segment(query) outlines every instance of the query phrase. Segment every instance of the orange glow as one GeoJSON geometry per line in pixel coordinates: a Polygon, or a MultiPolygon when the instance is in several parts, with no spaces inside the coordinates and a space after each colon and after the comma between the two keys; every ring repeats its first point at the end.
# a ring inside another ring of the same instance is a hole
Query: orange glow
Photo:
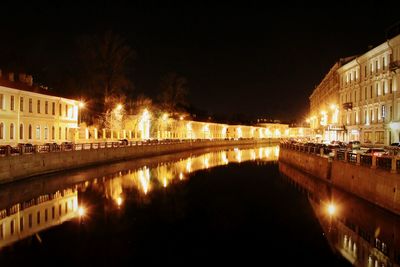
{"type": "Polygon", "coordinates": [[[86,212],[85,208],[81,206],[81,207],[78,208],[78,213],[79,217],[81,217],[85,216],[86,212]]]}
{"type": "Polygon", "coordinates": [[[332,203],[330,203],[327,208],[328,214],[331,216],[335,215],[336,211],[336,206],[332,203]]]}

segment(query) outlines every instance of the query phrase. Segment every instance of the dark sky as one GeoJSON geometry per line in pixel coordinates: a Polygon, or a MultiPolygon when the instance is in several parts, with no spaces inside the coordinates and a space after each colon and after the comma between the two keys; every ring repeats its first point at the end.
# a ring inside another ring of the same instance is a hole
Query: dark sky
{"type": "Polygon", "coordinates": [[[377,45],[385,41],[385,30],[400,19],[400,15],[393,3],[377,1],[353,2],[349,1],[321,3],[318,7],[314,4],[285,4],[270,6],[265,3],[261,5],[204,4],[188,1],[186,5],[175,5],[168,1],[161,5],[151,1],[135,2],[98,1],[85,4],[81,2],[62,4],[45,5],[38,2],[5,7],[9,12],[2,12],[0,29],[2,33],[0,48],[0,69],[3,62],[12,61],[19,62],[19,56],[30,51],[33,45],[40,44],[47,48],[45,57],[62,57],[63,52],[77,35],[99,33],[111,30],[125,37],[136,53],[134,81],[137,93],[144,93],[152,98],[156,95],[160,77],[170,71],[175,71],[188,78],[189,100],[194,106],[214,114],[244,114],[251,117],[262,117],[285,120],[301,119],[308,110],[308,96],[338,58],[363,53],[369,45],[377,45]]]}

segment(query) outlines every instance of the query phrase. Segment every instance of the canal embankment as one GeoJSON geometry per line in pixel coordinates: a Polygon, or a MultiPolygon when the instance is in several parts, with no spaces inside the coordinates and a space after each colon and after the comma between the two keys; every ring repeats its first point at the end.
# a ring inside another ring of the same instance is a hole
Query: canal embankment
{"type": "Polygon", "coordinates": [[[400,196],[399,192],[400,186],[400,158],[397,156],[384,156],[380,157],[373,155],[365,155],[353,153],[349,151],[333,151],[329,156],[322,150],[317,151],[310,147],[300,145],[286,144],[281,144],[280,149],[279,160],[311,175],[330,183],[335,186],[395,213],[400,214],[400,196]]]}
{"type": "Polygon", "coordinates": [[[30,177],[40,175],[62,171],[101,164],[138,158],[142,158],[155,156],[210,147],[268,144],[273,144],[280,141],[277,139],[244,139],[242,140],[208,140],[186,141],[160,142],[155,143],[147,142],[130,142],[126,144],[117,143],[102,143],[76,144],[67,149],[53,150],[31,151],[27,153],[12,154],[0,157],[0,184],[8,183],[30,177]]]}

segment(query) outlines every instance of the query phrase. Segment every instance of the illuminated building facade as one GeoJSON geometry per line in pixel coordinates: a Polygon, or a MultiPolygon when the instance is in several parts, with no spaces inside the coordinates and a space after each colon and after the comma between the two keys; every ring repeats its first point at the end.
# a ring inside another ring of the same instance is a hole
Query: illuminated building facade
{"type": "Polygon", "coordinates": [[[314,130],[315,136],[323,140],[338,140],[340,134],[344,131],[344,127],[339,122],[339,77],[337,70],[345,63],[355,57],[351,57],[349,58],[341,59],[333,65],[328,73],[315,89],[309,98],[310,104],[310,115],[307,121],[310,125],[310,128],[314,130]]]}
{"type": "Polygon", "coordinates": [[[397,36],[381,44],[349,62],[338,69],[340,84],[339,96],[340,106],[340,123],[346,126],[346,131],[342,139],[346,141],[358,140],[365,144],[380,145],[387,145],[393,142],[399,142],[400,128],[400,96],[399,92],[400,74],[400,35],[397,36]]]}
{"type": "Polygon", "coordinates": [[[54,96],[48,94],[47,90],[33,86],[33,81],[32,76],[23,74],[19,75],[18,81],[15,81],[14,74],[9,72],[8,77],[4,77],[0,70],[0,145],[15,145],[19,143],[44,144],[45,143],[60,143],[64,141],[73,140],[75,131],[77,127],[78,113],[78,101],[54,96]]]}
{"type": "Polygon", "coordinates": [[[17,241],[36,234],[41,231],[54,226],[61,224],[78,216],[78,193],[76,189],[66,189],[52,194],[42,195],[28,201],[16,204],[7,209],[0,210],[0,249],[17,241]]]}

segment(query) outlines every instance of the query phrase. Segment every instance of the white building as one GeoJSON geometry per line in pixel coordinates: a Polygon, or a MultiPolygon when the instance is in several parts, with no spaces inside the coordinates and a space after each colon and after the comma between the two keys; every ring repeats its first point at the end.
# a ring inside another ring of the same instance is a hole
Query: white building
{"type": "Polygon", "coordinates": [[[15,145],[19,143],[44,144],[45,143],[60,143],[64,141],[73,140],[73,134],[77,126],[79,102],[74,100],[50,95],[48,91],[33,85],[32,76],[20,74],[18,81],[15,81],[13,73],[8,74],[8,78],[3,76],[0,70],[0,145],[15,145]]]}
{"type": "Polygon", "coordinates": [[[339,93],[340,109],[340,123],[345,126],[346,130],[340,139],[347,141],[358,140],[365,144],[380,145],[387,145],[393,142],[399,142],[400,134],[400,94],[399,90],[400,82],[400,35],[397,36],[372,49],[344,65],[338,69],[340,85],[339,93]]]}

